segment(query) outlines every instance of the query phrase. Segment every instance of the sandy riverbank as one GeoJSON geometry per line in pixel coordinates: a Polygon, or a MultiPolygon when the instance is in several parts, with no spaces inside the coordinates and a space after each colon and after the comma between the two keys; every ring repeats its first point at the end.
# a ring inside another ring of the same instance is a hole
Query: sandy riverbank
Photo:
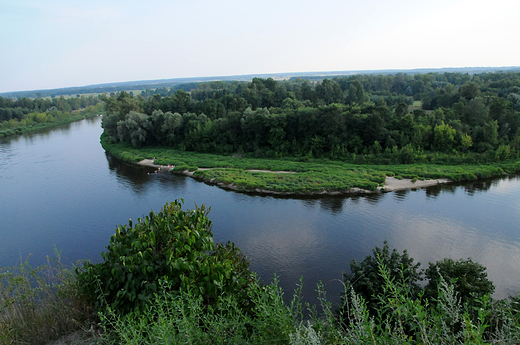
{"type": "Polygon", "coordinates": [[[443,183],[447,183],[451,181],[447,179],[418,180],[414,183],[411,179],[398,179],[394,177],[387,176],[385,182],[385,187],[379,187],[379,189],[384,189],[384,191],[391,191],[411,189],[420,188],[424,188],[432,186],[443,183]]]}
{"type": "MultiPolygon", "coordinates": [[[[354,194],[377,193],[413,189],[424,188],[443,183],[449,183],[451,180],[444,179],[418,180],[414,182],[410,179],[398,179],[387,175],[384,187],[379,187],[374,191],[367,190],[359,188],[351,188],[350,190],[340,191],[324,191],[299,193],[293,192],[280,192],[268,190],[254,189],[244,189],[232,184],[227,184],[217,181],[214,179],[205,179],[194,175],[194,173],[186,170],[174,172],[183,175],[193,177],[206,183],[218,186],[225,189],[236,190],[244,192],[279,195],[331,195],[354,194]]],[[[168,172],[172,170],[174,166],[167,166],[154,164],[154,160],[150,159],[146,159],[136,163],[139,165],[156,168],[160,171],[168,172]]],[[[253,169],[248,171],[258,172],[275,173],[279,174],[288,173],[294,174],[296,172],[286,171],[274,171],[253,169]]],[[[200,170],[210,170],[207,168],[201,168],[200,170]]]]}

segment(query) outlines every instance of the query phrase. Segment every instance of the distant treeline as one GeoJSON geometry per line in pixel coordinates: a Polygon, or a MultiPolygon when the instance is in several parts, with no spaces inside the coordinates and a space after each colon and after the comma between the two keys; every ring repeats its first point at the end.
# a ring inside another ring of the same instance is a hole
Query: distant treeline
{"type": "Polygon", "coordinates": [[[67,98],[61,97],[52,99],[36,98],[37,99],[22,98],[16,99],[0,97],[0,131],[10,130],[38,124],[51,123],[57,120],[62,120],[72,116],[72,112],[80,110],[85,110],[89,113],[98,113],[102,111],[104,106],[100,98],[92,96],[86,97],[83,96],[79,97],[67,98]]]}
{"type": "Polygon", "coordinates": [[[282,73],[228,76],[196,77],[178,78],[108,83],[75,87],[40,90],[20,91],[4,92],[0,94],[3,98],[41,98],[50,97],[83,95],[90,94],[106,94],[115,93],[123,91],[147,90],[147,91],[166,88],[175,90],[180,89],[187,91],[196,88],[196,84],[218,80],[227,82],[240,81],[251,81],[254,77],[263,78],[286,79],[302,78],[314,81],[321,81],[326,78],[331,78],[337,76],[351,75],[355,74],[378,75],[385,75],[401,73],[414,74],[439,73],[459,73],[472,74],[488,72],[520,72],[520,67],[462,67],[460,68],[429,68],[402,70],[377,70],[355,71],[345,71],[282,73]]]}
{"type": "Polygon", "coordinates": [[[456,73],[406,75],[401,73],[394,75],[358,75],[328,79],[318,83],[302,79],[283,81],[255,78],[250,82],[212,82],[199,84],[192,92],[179,91],[133,96],[125,92],[104,98],[108,115],[103,120],[104,131],[115,141],[129,142],[138,147],[145,145],[165,145],[184,150],[217,153],[250,153],[265,157],[288,156],[306,156],[340,158],[355,155],[399,154],[403,161],[411,161],[425,152],[443,152],[463,155],[472,152],[490,159],[505,159],[516,157],[520,151],[520,73],[485,73],[473,75],[456,73]]]}
{"type": "Polygon", "coordinates": [[[4,98],[54,98],[62,96],[67,96],[78,97],[90,94],[107,94],[116,93],[122,91],[130,91],[138,89],[140,90],[145,89],[154,89],[166,87],[169,89],[185,89],[189,90],[194,87],[197,83],[185,83],[165,82],[167,83],[139,84],[132,83],[119,85],[120,84],[113,85],[76,87],[45,90],[10,92],[2,94],[4,98]]]}

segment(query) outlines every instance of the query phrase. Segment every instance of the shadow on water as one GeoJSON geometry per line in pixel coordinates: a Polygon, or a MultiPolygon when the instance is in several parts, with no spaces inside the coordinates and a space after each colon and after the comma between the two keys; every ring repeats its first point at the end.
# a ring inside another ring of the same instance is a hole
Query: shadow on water
{"type": "Polygon", "coordinates": [[[455,194],[459,190],[463,190],[465,194],[469,196],[473,196],[481,193],[489,191],[492,187],[496,187],[503,181],[514,181],[520,178],[520,174],[510,174],[512,175],[507,175],[497,178],[491,178],[475,180],[456,182],[449,183],[445,184],[440,184],[426,188],[426,196],[433,199],[437,198],[440,194],[444,193],[455,194]]]}
{"type": "Polygon", "coordinates": [[[374,205],[383,200],[386,194],[383,193],[375,193],[371,194],[355,194],[344,196],[329,196],[321,197],[318,199],[322,210],[329,212],[333,215],[340,214],[345,206],[345,201],[349,201],[354,204],[358,204],[360,202],[366,202],[369,204],[374,205]]]}
{"type": "Polygon", "coordinates": [[[407,195],[409,194],[410,190],[397,190],[392,193],[393,195],[394,200],[399,203],[399,202],[403,202],[406,198],[407,195]]]}
{"type": "Polygon", "coordinates": [[[151,167],[141,166],[124,162],[114,157],[108,153],[105,153],[109,169],[111,172],[116,174],[117,180],[126,186],[130,186],[137,195],[145,192],[152,186],[151,180],[158,181],[163,186],[167,188],[183,188],[186,184],[186,178],[182,176],[173,175],[167,172],[160,172],[156,173],[156,169],[151,167]]]}

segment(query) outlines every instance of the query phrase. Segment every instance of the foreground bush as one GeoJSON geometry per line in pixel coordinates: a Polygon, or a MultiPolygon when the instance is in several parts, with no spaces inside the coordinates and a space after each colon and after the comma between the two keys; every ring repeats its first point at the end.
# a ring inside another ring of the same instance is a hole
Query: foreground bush
{"type": "Polygon", "coordinates": [[[256,284],[248,291],[248,295],[254,303],[254,307],[250,312],[242,308],[237,298],[231,295],[219,295],[212,306],[206,306],[203,296],[197,295],[191,292],[172,293],[170,287],[165,284],[161,284],[161,289],[139,315],[131,313],[121,317],[109,312],[102,314],[102,320],[107,332],[105,340],[123,344],[288,344],[294,329],[295,322],[298,318],[297,311],[293,310],[284,303],[282,290],[274,283],[267,286],[256,284]]]}
{"type": "Polygon", "coordinates": [[[132,313],[122,316],[111,313],[103,313],[102,322],[106,330],[105,341],[120,344],[303,344],[511,344],[520,343],[520,328],[515,299],[494,302],[487,296],[480,298],[481,306],[476,312],[479,316],[474,320],[471,314],[476,311],[462,304],[454,287],[442,280],[438,286],[438,297],[436,305],[430,305],[427,300],[413,297],[409,286],[404,281],[393,279],[390,269],[380,260],[378,264],[379,273],[383,282],[381,295],[376,296],[380,302],[373,317],[369,312],[366,300],[352,289],[345,292],[347,296],[343,310],[348,312],[344,315],[337,315],[325,297],[322,284],[318,286],[320,304],[324,313],[319,316],[310,307],[310,319],[304,321],[298,290],[289,304],[284,303],[282,290],[274,283],[267,286],[254,285],[249,291],[249,295],[254,302],[254,307],[251,312],[245,311],[232,296],[219,296],[214,305],[207,307],[202,297],[186,292],[172,295],[167,287],[156,294],[140,315],[132,313]],[[348,323],[343,322],[342,316],[348,318],[348,323]]]}
{"type": "Polygon", "coordinates": [[[488,343],[499,344],[518,344],[520,340],[520,327],[518,315],[515,311],[514,299],[493,302],[488,295],[476,299],[480,302],[480,308],[474,309],[462,304],[454,286],[442,281],[438,284],[438,298],[435,305],[430,305],[426,299],[412,297],[409,286],[403,281],[393,279],[390,271],[381,259],[379,265],[380,276],[384,279],[383,293],[377,296],[380,301],[380,305],[376,312],[376,316],[371,316],[368,310],[364,299],[352,289],[349,294],[343,309],[349,311],[344,316],[348,318],[348,326],[345,325],[343,337],[345,343],[358,344],[480,344],[488,343]],[[477,317],[472,317],[476,311],[477,317]]]}
{"type": "Polygon", "coordinates": [[[139,313],[151,300],[159,290],[159,280],[168,281],[168,290],[174,293],[184,291],[202,297],[206,305],[214,303],[218,296],[223,293],[242,295],[241,302],[245,308],[249,303],[246,297],[247,287],[253,279],[248,267],[249,263],[233,244],[214,245],[211,230],[211,222],[207,216],[208,211],[204,205],[191,210],[182,211],[182,201],[174,201],[164,206],[159,213],[152,212],[143,219],[139,218],[134,227],[131,220],[128,226],[118,226],[106,251],[102,255],[104,262],[97,264],[87,263],[82,270],[78,270],[78,280],[83,292],[94,300],[98,309],[107,306],[118,313],[124,314],[131,311],[139,313]]]}

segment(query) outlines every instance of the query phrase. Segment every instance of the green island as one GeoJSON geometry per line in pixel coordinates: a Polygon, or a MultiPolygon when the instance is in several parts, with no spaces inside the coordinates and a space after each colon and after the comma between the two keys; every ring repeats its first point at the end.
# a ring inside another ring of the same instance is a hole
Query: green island
{"type": "Polygon", "coordinates": [[[125,161],[135,163],[145,160],[156,166],[174,166],[173,172],[188,174],[204,181],[240,191],[282,194],[330,194],[390,190],[387,177],[412,180],[407,188],[416,188],[425,180],[436,182],[471,180],[520,171],[520,73],[499,72],[478,74],[446,73],[379,75],[358,75],[319,80],[297,78],[283,81],[255,78],[250,82],[208,82],[198,84],[189,91],[157,89],[155,93],[148,90],[137,97],[124,92],[103,98],[107,113],[103,120],[104,133],[101,142],[106,151],[125,161]]]}
{"type": "Polygon", "coordinates": [[[106,136],[102,136],[101,142],[104,149],[118,159],[133,163],[149,160],[154,162],[151,166],[167,169],[174,173],[185,174],[204,181],[240,191],[293,195],[331,194],[372,192],[384,190],[387,177],[395,177],[399,179],[411,179],[406,188],[414,188],[417,181],[432,180],[443,180],[458,181],[492,177],[520,170],[520,161],[514,160],[488,164],[441,165],[435,164],[403,164],[383,165],[367,164],[363,165],[317,158],[310,158],[303,161],[297,158],[275,159],[238,157],[175,150],[167,147],[148,147],[139,149],[124,143],[113,144],[106,136]]]}

